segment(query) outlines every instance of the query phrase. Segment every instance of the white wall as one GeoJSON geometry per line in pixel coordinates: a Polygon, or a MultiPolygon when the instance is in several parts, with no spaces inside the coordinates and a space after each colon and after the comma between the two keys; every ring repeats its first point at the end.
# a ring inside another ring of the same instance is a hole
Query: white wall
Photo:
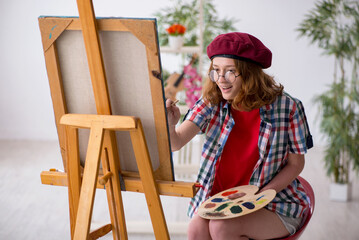
{"type": "MultiPolygon", "coordinates": [[[[41,15],[78,16],[76,0],[35,0],[29,1],[13,0],[11,1],[0,1],[0,29],[1,33],[0,42],[0,139],[57,139],[51,100],[37,19],[41,15]]],[[[314,125],[315,117],[315,108],[312,104],[313,95],[320,93],[331,80],[333,61],[327,57],[321,55],[321,51],[316,47],[309,45],[308,39],[298,39],[296,29],[306,13],[314,6],[314,0],[297,1],[293,0],[214,0],[215,5],[220,16],[234,17],[240,20],[236,26],[238,30],[253,34],[263,41],[273,52],[273,65],[268,71],[281,83],[290,94],[301,99],[305,105],[310,125],[314,136],[318,133],[318,126],[314,125]]],[[[154,12],[165,6],[169,6],[173,2],[164,0],[156,1],[141,0],[133,1],[105,0],[94,0],[95,11],[97,16],[136,17],[152,17],[154,12]]],[[[320,140],[317,136],[314,141],[319,142],[320,140]]]]}

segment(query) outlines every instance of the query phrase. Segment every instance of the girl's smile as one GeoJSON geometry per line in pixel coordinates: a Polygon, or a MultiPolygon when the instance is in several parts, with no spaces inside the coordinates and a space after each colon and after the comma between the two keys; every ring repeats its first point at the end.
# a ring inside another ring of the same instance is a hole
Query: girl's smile
{"type": "Polygon", "coordinates": [[[229,93],[232,88],[232,86],[224,86],[218,85],[223,95],[223,93],[229,93]]]}

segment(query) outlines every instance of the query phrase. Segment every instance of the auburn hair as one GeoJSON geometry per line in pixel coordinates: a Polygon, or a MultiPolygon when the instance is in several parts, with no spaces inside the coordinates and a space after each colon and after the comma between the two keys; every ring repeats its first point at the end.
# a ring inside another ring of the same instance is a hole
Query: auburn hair
{"type": "MultiPolygon", "coordinates": [[[[231,107],[237,110],[250,111],[272,103],[278,97],[276,96],[282,95],[284,87],[280,84],[276,83],[273,77],[265,73],[260,66],[255,63],[234,59],[236,70],[240,73],[241,81],[240,91],[231,103],[231,107]]],[[[215,82],[213,82],[208,78],[204,86],[203,91],[203,98],[211,103],[211,104],[216,105],[225,100],[223,97],[219,88],[215,82]]],[[[210,66],[209,71],[213,70],[213,61],[210,66]]]]}

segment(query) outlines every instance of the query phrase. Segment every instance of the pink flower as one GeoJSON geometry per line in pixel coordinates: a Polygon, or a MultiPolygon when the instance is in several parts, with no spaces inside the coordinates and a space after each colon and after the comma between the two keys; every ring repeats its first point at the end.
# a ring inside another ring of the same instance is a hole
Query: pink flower
{"type": "Polygon", "coordinates": [[[193,106],[201,96],[202,90],[202,80],[201,76],[197,73],[197,69],[195,68],[190,64],[184,67],[184,74],[185,72],[184,79],[184,86],[186,89],[186,103],[189,108],[193,107],[193,106]]]}

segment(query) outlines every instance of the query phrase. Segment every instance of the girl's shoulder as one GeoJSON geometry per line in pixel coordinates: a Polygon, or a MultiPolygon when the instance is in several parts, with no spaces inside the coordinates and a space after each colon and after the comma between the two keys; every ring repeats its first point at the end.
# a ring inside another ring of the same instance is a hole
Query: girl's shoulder
{"type": "Polygon", "coordinates": [[[274,102],[271,105],[272,108],[276,109],[280,108],[281,109],[293,110],[294,109],[303,109],[303,105],[301,101],[301,100],[292,96],[288,93],[284,91],[283,90],[283,94],[278,96],[274,102]]]}

